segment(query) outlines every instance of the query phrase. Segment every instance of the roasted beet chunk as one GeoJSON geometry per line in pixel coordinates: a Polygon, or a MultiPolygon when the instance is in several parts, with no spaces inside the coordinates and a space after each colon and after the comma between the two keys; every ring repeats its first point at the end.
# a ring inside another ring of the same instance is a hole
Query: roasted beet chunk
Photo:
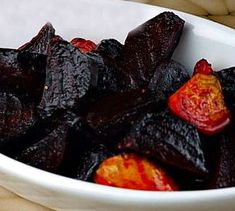
{"type": "Polygon", "coordinates": [[[51,24],[50,23],[46,23],[48,24],[45,24],[36,36],[29,42],[20,47],[19,50],[23,51],[27,51],[33,53],[37,53],[47,55],[47,53],[51,39],[55,36],[55,30],[51,24]]]}
{"type": "Polygon", "coordinates": [[[40,110],[42,111],[42,115],[50,116],[54,111],[64,109],[71,109],[75,107],[78,103],[80,98],[84,96],[87,92],[90,86],[91,74],[90,70],[89,63],[87,56],[80,52],[80,50],[73,46],[69,43],[60,39],[55,38],[51,43],[48,58],[48,64],[47,69],[45,86],[43,95],[42,100],[40,104],[40,110]]]}
{"type": "Polygon", "coordinates": [[[103,161],[110,156],[113,155],[109,149],[108,150],[106,146],[99,144],[101,145],[93,145],[83,153],[79,159],[79,163],[77,169],[77,176],[76,174],[77,179],[83,180],[86,181],[92,181],[95,171],[101,163],[103,161]]]}
{"type": "Polygon", "coordinates": [[[219,151],[217,154],[217,160],[216,165],[211,181],[209,185],[209,188],[222,188],[235,186],[235,139],[234,128],[231,127],[226,129],[223,133],[219,135],[219,151]]]}
{"type": "Polygon", "coordinates": [[[130,32],[129,33],[125,42],[122,54],[121,70],[125,72],[129,77],[129,81],[132,87],[141,87],[146,86],[149,82],[154,73],[156,66],[163,60],[168,60],[172,55],[179,41],[184,25],[184,21],[172,12],[164,12],[148,21],[130,32]]]}
{"type": "Polygon", "coordinates": [[[16,50],[6,49],[0,49],[0,86],[1,90],[5,90],[9,92],[24,94],[31,94],[35,98],[40,98],[42,93],[43,88],[46,69],[46,56],[38,54],[31,53],[25,52],[20,52],[16,50]]]}
{"type": "Polygon", "coordinates": [[[225,69],[214,73],[219,80],[221,84],[226,103],[234,117],[235,117],[235,67],[230,67],[232,68],[225,69]]]}
{"type": "Polygon", "coordinates": [[[114,39],[105,39],[107,40],[103,40],[99,43],[95,52],[102,57],[105,68],[104,68],[100,71],[98,76],[99,76],[98,84],[97,88],[103,91],[103,90],[107,93],[111,91],[116,92],[120,92],[129,89],[128,78],[120,69],[118,66],[119,64],[118,62],[120,57],[123,46],[121,43],[114,39]]]}
{"type": "Polygon", "coordinates": [[[99,101],[93,105],[88,115],[87,120],[90,126],[99,134],[106,136],[111,136],[113,141],[115,138],[114,134],[118,134],[120,131],[122,136],[132,123],[137,118],[145,113],[156,109],[161,106],[162,94],[157,95],[153,95],[147,90],[138,89],[136,90],[132,90],[127,92],[119,93],[103,98],[99,101]]]}
{"type": "Polygon", "coordinates": [[[67,139],[68,127],[65,125],[60,125],[48,135],[38,142],[34,144],[20,153],[16,158],[18,160],[25,163],[26,164],[48,171],[52,172],[56,172],[59,167],[64,159],[64,155],[67,144],[67,139]]]}
{"type": "Polygon", "coordinates": [[[74,38],[70,43],[81,51],[81,52],[86,53],[93,51],[96,49],[96,44],[90,40],[86,40],[82,38],[74,38]]]}
{"type": "Polygon", "coordinates": [[[25,134],[28,130],[30,128],[33,126],[36,120],[35,113],[35,106],[31,105],[24,105],[20,100],[20,99],[15,96],[11,94],[4,93],[0,93],[0,147],[1,153],[6,144],[8,144],[9,139],[17,138],[18,137],[25,134]]]}
{"type": "Polygon", "coordinates": [[[119,92],[123,89],[121,81],[119,79],[119,74],[114,64],[111,64],[105,63],[105,60],[99,54],[95,53],[88,53],[87,55],[89,59],[91,74],[91,85],[93,89],[93,91],[96,95],[96,97],[104,96],[110,94],[114,92],[119,92]]]}
{"type": "Polygon", "coordinates": [[[119,143],[118,148],[122,150],[133,150],[137,152],[151,156],[163,162],[163,163],[172,165],[178,168],[183,169],[198,175],[204,175],[207,171],[205,165],[205,161],[203,152],[201,148],[201,143],[199,135],[196,129],[192,126],[173,116],[167,111],[165,111],[158,113],[150,113],[144,116],[144,118],[133,126],[128,136],[119,143]]]}
{"type": "Polygon", "coordinates": [[[114,60],[120,56],[123,46],[120,42],[114,39],[104,39],[106,40],[102,40],[98,45],[96,49],[96,53],[97,52],[106,60],[114,60]]]}
{"type": "Polygon", "coordinates": [[[179,63],[175,61],[171,60],[169,61],[164,61],[159,64],[155,70],[154,76],[152,78],[149,84],[149,89],[155,92],[158,91],[162,91],[167,97],[174,93],[177,89],[181,87],[190,77],[188,71],[179,63]]]}

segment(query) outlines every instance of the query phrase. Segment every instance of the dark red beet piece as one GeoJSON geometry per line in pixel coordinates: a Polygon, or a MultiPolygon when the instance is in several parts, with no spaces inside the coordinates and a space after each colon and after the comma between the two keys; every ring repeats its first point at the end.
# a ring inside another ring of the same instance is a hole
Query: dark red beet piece
{"type": "Polygon", "coordinates": [[[155,70],[154,76],[152,78],[149,84],[149,89],[155,92],[161,91],[168,97],[180,88],[190,77],[190,76],[187,70],[179,63],[175,61],[171,60],[169,61],[164,61],[159,64],[155,70]]]}
{"type": "Polygon", "coordinates": [[[89,148],[81,155],[79,159],[79,163],[77,169],[77,173],[76,178],[81,180],[88,181],[92,182],[93,174],[94,176],[95,171],[101,163],[103,161],[107,158],[113,155],[113,154],[105,145],[99,144],[95,144],[97,145],[93,145],[89,148]]]}
{"type": "Polygon", "coordinates": [[[48,23],[44,25],[36,36],[29,42],[20,47],[19,48],[20,51],[25,51],[33,53],[37,53],[47,55],[49,45],[52,39],[55,35],[55,30],[51,24],[52,23],[48,23]]]}
{"type": "Polygon", "coordinates": [[[56,172],[61,164],[64,158],[64,155],[66,148],[68,140],[67,141],[68,130],[68,126],[64,125],[59,125],[58,127],[45,137],[43,139],[24,150],[14,159],[16,159],[24,163],[41,169],[44,170],[52,172],[56,172]]]}
{"type": "Polygon", "coordinates": [[[24,105],[20,100],[20,99],[15,96],[11,94],[4,93],[0,93],[0,148],[1,150],[4,146],[10,140],[8,139],[16,138],[27,133],[27,132],[35,123],[36,119],[35,110],[36,110],[34,105],[24,105]]]}
{"type": "Polygon", "coordinates": [[[130,32],[129,33],[126,39],[123,50],[121,60],[121,70],[125,72],[129,77],[130,87],[142,87],[148,85],[148,84],[154,73],[155,68],[161,61],[170,59],[179,41],[184,25],[184,21],[172,12],[164,12],[146,22],[130,32]]]}
{"type": "Polygon", "coordinates": [[[133,150],[140,153],[150,156],[157,159],[161,161],[165,164],[169,164],[178,168],[186,170],[196,175],[205,175],[207,171],[205,164],[204,154],[201,147],[201,143],[199,135],[196,128],[177,118],[173,116],[167,111],[165,111],[158,113],[148,113],[139,121],[133,126],[129,134],[117,145],[120,150],[133,150]]]}
{"type": "Polygon", "coordinates": [[[60,39],[56,38],[51,42],[48,57],[48,64],[47,69],[45,86],[42,99],[40,105],[41,114],[44,116],[48,116],[52,115],[56,111],[61,110],[72,109],[77,106],[80,98],[84,96],[87,92],[90,86],[91,80],[91,71],[89,66],[89,62],[87,56],[80,52],[80,50],[73,46],[69,43],[60,39]]]}
{"type": "Polygon", "coordinates": [[[235,117],[235,67],[231,67],[231,68],[224,69],[220,71],[216,72],[214,72],[215,75],[219,80],[220,81],[223,92],[225,99],[226,104],[229,108],[231,113],[232,113],[234,119],[235,117]]]}
{"type": "Polygon", "coordinates": [[[25,52],[20,52],[16,50],[8,49],[0,49],[0,89],[10,92],[18,94],[22,94],[26,95],[29,94],[34,98],[41,98],[42,93],[43,89],[46,69],[46,56],[44,55],[25,52]]]}
{"type": "Polygon", "coordinates": [[[163,97],[161,93],[152,95],[148,90],[140,89],[133,90],[126,92],[113,94],[112,96],[108,96],[102,99],[93,105],[87,117],[88,124],[99,134],[106,136],[111,136],[113,141],[115,138],[115,134],[121,132],[121,134],[125,134],[126,130],[130,127],[134,120],[136,120],[139,116],[144,114],[146,112],[152,111],[158,109],[162,104],[163,97]]]}
{"type": "Polygon", "coordinates": [[[92,91],[98,96],[104,96],[110,94],[114,92],[119,92],[123,90],[122,82],[120,80],[120,75],[114,63],[113,64],[109,63],[105,63],[107,62],[103,59],[103,57],[96,53],[88,53],[87,55],[89,59],[90,64],[91,76],[91,85],[93,89],[92,91]]]}
{"type": "Polygon", "coordinates": [[[102,91],[103,92],[103,96],[109,94],[113,92],[120,92],[128,89],[128,84],[127,86],[128,81],[127,77],[119,70],[117,62],[120,56],[123,46],[121,43],[114,39],[105,39],[107,40],[103,40],[99,43],[95,52],[93,55],[93,59],[97,59],[97,53],[102,59],[102,65],[99,66],[104,68],[99,68],[98,75],[95,77],[99,80],[97,80],[97,84],[96,91],[98,90],[98,95],[100,95],[102,91]],[[95,54],[96,56],[95,58],[94,56],[95,54]]]}
{"type": "Polygon", "coordinates": [[[106,61],[108,60],[115,61],[115,59],[119,58],[121,54],[122,48],[123,50],[123,45],[118,41],[114,39],[103,39],[98,45],[96,49],[96,52],[102,56],[105,60],[106,61]]]}
{"type": "Polygon", "coordinates": [[[209,188],[222,188],[235,186],[235,139],[235,135],[234,131],[235,129],[234,125],[231,125],[231,127],[226,129],[223,133],[219,135],[219,150],[217,154],[217,160],[215,169],[212,175],[211,180],[209,184],[209,188]]]}

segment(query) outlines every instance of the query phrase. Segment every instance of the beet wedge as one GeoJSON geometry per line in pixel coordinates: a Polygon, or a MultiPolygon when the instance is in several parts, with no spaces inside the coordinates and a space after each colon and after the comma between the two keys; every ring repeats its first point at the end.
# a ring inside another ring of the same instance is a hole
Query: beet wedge
{"type": "Polygon", "coordinates": [[[56,172],[63,161],[66,148],[68,142],[67,138],[68,134],[68,129],[67,125],[60,125],[49,134],[45,137],[43,139],[24,150],[18,155],[17,155],[15,159],[20,161],[24,163],[38,168],[44,170],[52,172],[56,172]]]}
{"type": "Polygon", "coordinates": [[[231,67],[231,68],[224,69],[220,71],[214,73],[215,75],[219,80],[221,84],[222,89],[226,104],[229,108],[234,118],[235,118],[235,67],[231,67]]]}
{"type": "Polygon", "coordinates": [[[38,54],[25,52],[21,52],[16,50],[10,49],[0,49],[0,87],[1,91],[5,91],[22,95],[29,95],[34,97],[32,98],[41,98],[42,93],[43,89],[46,69],[46,59],[47,59],[45,55],[38,54]]]}
{"type": "Polygon", "coordinates": [[[186,82],[190,77],[189,73],[188,72],[183,65],[173,60],[169,60],[171,61],[164,61],[159,64],[156,68],[153,76],[149,84],[149,89],[155,92],[156,92],[160,91],[164,93],[166,97],[168,97],[172,94],[186,82]]]}
{"type": "Polygon", "coordinates": [[[34,125],[37,119],[36,114],[36,109],[35,105],[31,104],[27,105],[28,104],[23,104],[21,100],[17,97],[11,94],[5,93],[0,93],[0,151],[2,152],[6,145],[11,144],[13,140],[11,139],[15,139],[27,133],[30,128],[34,125]]]}
{"type": "Polygon", "coordinates": [[[62,110],[71,109],[75,108],[78,104],[80,98],[84,96],[87,92],[90,86],[91,80],[91,75],[89,63],[87,56],[80,52],[80,50],[73,46],[69,43],[56,37],[51,41],[48,57],[48,61],[45,86],[42,99],[39,106],[42,116],[48,116],[52,115],[55,111],[62,110]]]}
{"type": "Polygon", "coordinates": [[[161,93],[158,95],[153,95],[147,90],[138,89],[136,90],[131,90],[127,92],[120,93],[114,94],[101,99],[101,100],[94,104],[89,112],[87,117],[87,121],[91,128],[93,128],[96,132],[98,134],[103,136],[112,137],[111,140],[113,140],[120,135],[124,135],[129,129],[133,122],[146,112],[149,112],[157,109],[162,106],[163,97],[161,93]]]}
{"type": "Polygon", "coordinates": [[[196,175],[205,175],[207,171],[205,164],[204,154],[201,147],[201,143],[199,135],[196,128],[173,116],[167,111],[165,111],[158,113],[151,113],[147,114],[139,121],[133,126],[129,134],[117,145],[120,150],[132,150],[145,155],[155,158],[165,164],[169,164],[178,168],[186,170],[196,175]]]}
{"type": "Polygon", "coordinates": [[[46,23],[48,24],[45,24],[34,38],[32,38],[32,40],[22,46],[18,48],[21,51],[25,51],[33,53],[37,53],[47,55],[49,47],[49,45],[52,39],[55,35],[55,30],[52,25],[51,23],[46,23]]]}
{"type": "Polygon", "coordinates": [[[88,181],[93,181],[93,177],[95,173],[96,170],[101,163],[103,161],[109,157],[113,155],[111,151],[104,145],[100,144],[95,144],[86,149],[86,151],[80,156],[79,161],[76,172],[76,178],[81,180],[88,181]]]}
{"type": "Polygon", "coordinates": [[[126,38],[121,58],[120,65],[121,70],[124,71],[129,78],[130,87],[140,87],[147,86],[154,73],[155,68],[161,61],[170,59],[178,43],[181,36],[184,25],[184,21],[172,12],[164,12],[151,19],[130,32],[126,38]]]}
{"type": "Polygon", "coordinates": [[[234,126],[230,126],[232,127],[227,128],[223,133],[219,135],[219,149],[217,155],[216,163],[214,171],[212,173],[211,180],[209,183],[209,188],[222,188],[235,186],[235,164],[234,166],[235,160],[235,141],[234,126]]]}

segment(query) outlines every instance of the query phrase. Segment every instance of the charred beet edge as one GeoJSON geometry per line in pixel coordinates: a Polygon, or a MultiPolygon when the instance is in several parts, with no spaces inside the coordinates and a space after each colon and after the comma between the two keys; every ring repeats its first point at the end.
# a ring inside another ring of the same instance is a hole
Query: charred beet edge
{"type": "Polygon", "coordinates": [[[173,116],[167,111],[165,111],[158,113],[151,113],[147,114],[138,122],[133,126],[129,134],[118,145],[119,150],[133,150],[140,153],[153,157],[161,161],[166,164],[169,164],[178,168],[186,170],[196,175],[205,175],[207,171],[205,164],[204,154],[201,148],[201,143],[199,135],[196,128],[173,116]]]}
{"type": "Polygon", "coordinates": [[[235,139],[234,128],[231,124],[231,127],[227,128],[222,134],[218,135],[217,139],[219,140],[219,150],[217,154],[216,165],[213,172],[212,171],[211,180],[209,183],[209,188],[222,188],[235,186],[235,164],[234,166],[235,160],[235,139]]]}
{"type": "Polygon", "coordinates": [[[111,141],[120,136],[118,134],[122,135],[126,133],[133,122],[134,121],[146,112],[156,110],[162,106],[163,97],[161,93],[152,95],[148,90],[140,89],[136,89],[138,90],[133,90],[126,92],[114,94],[110,96],[103,98],[99,101],[93,105],[89,113],[88,112],[87,120],[90,126],[95,130],[97,134],[104,136],[112,137],[111,141]]]}
{"type": "Polygon", "coordinates": [[[26,134],[31,127],[35,124],[36,118],[35,111],[36,109],[34,105],[26,105],[21,103],[20,99],[15,96],[11,94],[4,93],[0,93],[0,151],[3,152],[3,150],[11,139],[19,138],[19,136],[26,134]]]}
{"type": "Polygon", "coordinates": [[[161,91],[168,97],[176,91],[190,78],[188,71],[179,63],[175,61],[171,60],[169,61],[164,61],[159,64],[155,70],[154,76],[152,78],[149,84],[149,89],[155,92],[161,91]]]}
{"type": "Polygon", "coordinates": [[[129,33],[125,42],[124,47],[122,53],[120,65],[121,65],[121,70],[124,71],[129,78],[130,87],[142,87],[147,86],[150,80],[154,73],[155,68],[161,61],[170,59],[178,43],[183,30],[184,22],[183,20],[173,13],[169,12],[165,12],[160,14],[152,19],[146,22],[130,32],[129,33]]]}
{"type": "Polygon", "coordinates": [[[64,158],[64,154],[66,149],[67,144],[68,126],[66,125],[60,125],[47,136],[38,142],[34,144],[20,153],[15,159],[24,162],[24,163],[41,169],[44,170],[52,172],[56,172],[61,164],[64,158]]]}
{"type": "Polygon", "coordinates": [[[48,50],[50,42],[55,35],[55,30],[51,24],[50,23],[46,23],[48,24],[45,24],[36,36],[29,42],[25,44],[18,49],[21,51],[25,51],[33,53],[37,53],[47,55],[48,50]]]}
{"type": "Polygon", "coordinates": [[[39,107],[41,111],[42,116],[48,116],[52,115],[55,111],[62,110],[71,109],[75,108],[78,104],[80,98],[84,96],[87,92],[90,86],[91,80],[91,74],[89,66],[89,62],[87,56],[81,53],[80,50],[73,46],[69,43],[60,39],[55,38],[51,41],[48,57],[48,63],[46,77],[45,87],[42,99],[39,107]]]}
{"type": "Polygon", "coordinates": [[[19,94],[30,95],[37,99],[41,97],[42,92],[43,88],[46,69],[46,56],[39,54],[30,53],[26,52],[20,52],[16,50],[8,49],[0,49],[0,87],[1,91],[5,90],[5,91],[14,93],[19,94]]]}

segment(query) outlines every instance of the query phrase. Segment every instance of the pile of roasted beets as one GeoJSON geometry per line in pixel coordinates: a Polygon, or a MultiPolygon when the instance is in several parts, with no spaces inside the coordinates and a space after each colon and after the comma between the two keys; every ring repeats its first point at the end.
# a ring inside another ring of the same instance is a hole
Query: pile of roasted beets
{"type": "Polygon", "coordinates": [[[135,189],[168,191],[205,189],[235,186],[235,67],[214,72],[210,64],[203,58],[196,64],[192,75],[179,63],[170,59],[180,39],[185,22],[172,12],[164,12],[143,24],[129,33],[124,45],[114,39],[103,40],[97,45],[91,41],[76,37],[69,43],[57,35],[51,24],[46,24],[32,40],[18,49],[0,49],[0,152],[17,160],[38,168],[69,177],[119,187],[135,189]]]}

